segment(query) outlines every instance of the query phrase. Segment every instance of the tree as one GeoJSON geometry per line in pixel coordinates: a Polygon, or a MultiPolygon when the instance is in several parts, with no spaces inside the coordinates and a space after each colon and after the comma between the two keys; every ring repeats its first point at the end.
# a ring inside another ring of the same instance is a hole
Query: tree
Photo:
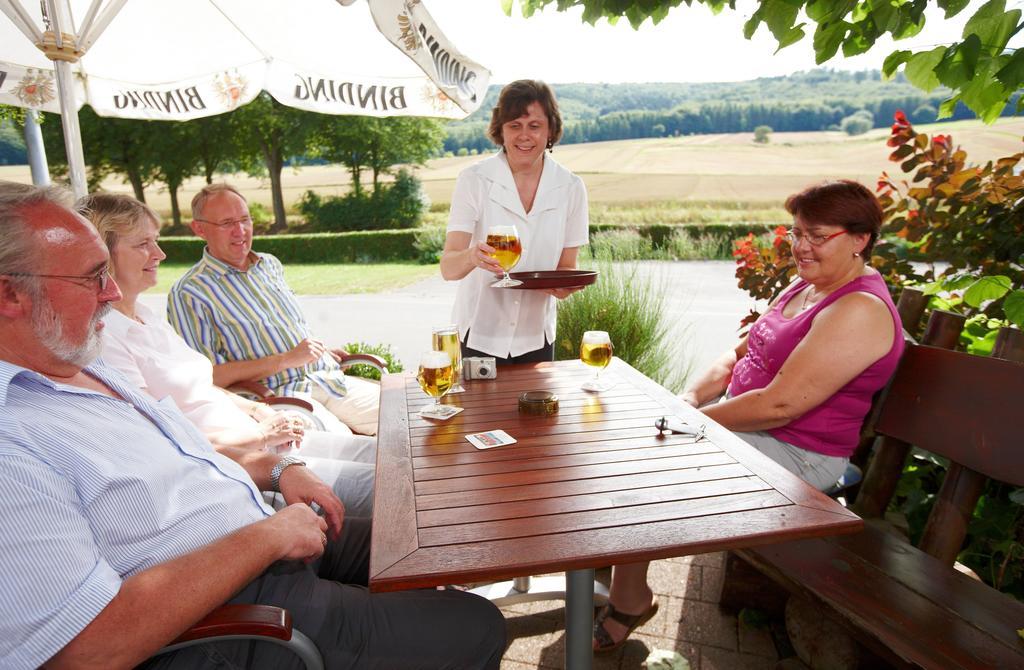
{"type": "MultiPolygon", "coordinates": [[[[88,171],[87,184],[90,191],[96,190],[104,178],[112,174],[120,174],[131,184],[135,198],[145,203],[145,187],[156,178],[152,145],[157,136],[156,122],[100,117],[87,106],[81,109],[78,115],[84,156],[88,171]]],[[[45,146],[51,170],[57,174],[67,172],[67,161],[62,126],[58,115],[45,114],[47,121],[41,124],[45,146]]]]}
{"type": "Polygon", "coordinates": [[[770,137],[772,130],[771,126],[763,125],[759,125],[754,130],[754,141],[757,143],[766,144],[770,142],[770,137]]]}
{"type": "Polygon", "coordinates": [[[443,146],[445,131],[443,123],[434,119],[410,117],[392,117],[384,118],[345,116],[325,119],[316,135],[316,154],[329,161],[347,166],[352,177],[353,193],[361,193],[361,174],[363,169],[369,169],[372,174],[373,192],[377,193],[380,189],[380,176],[389,173],[394,166],[404,164],[419,165],[438,153],[443,146]]]}
{"type": "Polygon", "coordinates": [[[285,159],[306,154],[312,136],[320,123],[320,115],[282,105],[264,91],[255,100],[233,112],[241,162],[251,173],[259,173],[265,170],[270,177],[274,217],[273,232],[283,231],[287,225],[281,177],[285,159]]]}
{"type": "Polygon", "coordinates": [[[154,135],[150,144],[151,158],[153,165],[155,178],[166,184],[170,197],[173,224],[178,227],[181,223],[181,213],[178,197],[178,192],[184,180],[197,173],[199,166],[199,146],[200,142],[199,127],[195,122],[152,122],[154,135]]]}
{"type": "MultiPolygon", "coordinates": [[[[990,0],[976,10],[965,26],[962,41],[921,51],[895,50],[884,60],[883,73],[891,77],[902,66],[907,79],[917,87],[929,91],[942,84],[954,92],[939,108],[939,118],[949,117],[960,100],[988,123],[994,121],[1024,84],[1024,49],[1007,49],[1008,40],[1024,28],[1021,9],[1006,11],[1005,0],[990,0]]],[[[924,27],[926,8],[931,5],[943,10],[947,19],[961,12],[969,5],[969,0],[905,0],[898,2],[866,2],[855,0],[757,0],[757,8],[744,27],[744,36],[749,40],[763,22],[777,41],[780,49],[799,41],[807,35],[804,26],[814,26],[813,45],[818,65],[831,60],[841,50],[846,58],[866,52],[885,34],[896,40],[913,36],[924,27]]],[[[560,11],[575,6],[583,6],[583,21],[593,24],[603,17],[613,21],[625,16],[636,29],[649,18],[656,24],[666,17],[671,9],[698,1],[717,13],[726,7],[735,10],[736,0],[519,0],[523,15],[529,17],[536,11],[556,2],[560,11]]],[[[511,12],[513,0],[502,0],[506,14],[511,12]]],[[[1024,110],[1024,98],[1018,97],[1017,110],[1024,110]]]]}

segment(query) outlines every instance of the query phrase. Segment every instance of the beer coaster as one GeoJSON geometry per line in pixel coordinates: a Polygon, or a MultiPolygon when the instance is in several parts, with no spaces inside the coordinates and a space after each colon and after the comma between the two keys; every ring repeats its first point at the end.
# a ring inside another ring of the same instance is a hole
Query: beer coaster
{"type": "Polygon", "coordinates": [[[421,418],[430,419],[446,420],[451,418],[464,410],[464,408],[451,405],[441,405],[439,411],[430,411],[429,406],[421,410],[418,413],[421,418]]]}
{"type": "Polygon", "coordinates": [[[466,435],[466,439],[478,449],[487,449],[516,443],[516,440],[503,430],[496,429],[494,430],[474,434],[466,435]]]}

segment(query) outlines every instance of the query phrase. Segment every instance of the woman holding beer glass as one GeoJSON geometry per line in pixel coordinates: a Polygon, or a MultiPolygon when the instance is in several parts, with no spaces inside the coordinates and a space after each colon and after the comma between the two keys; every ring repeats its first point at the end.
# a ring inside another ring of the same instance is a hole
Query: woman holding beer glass
{"type": "Polygon", "coordinates": [[[454,310],[464,356],[494,356],[499,364],[553,360],[556,302],[579,288],[522,290],[506,288],[507,270],[532,271],[576,269],[578,248],[588,242],[588,203],[583,180],[554,161],[547,152],[562,136],[562,122],[552,90],[541,81],[521,80],[504,86],[492,115],[487,135],[501,150],[460,173],[455,186],[440,271],[446,280],[460,280],[454,310]]]}
{"type": "MultiPolygon", "coordinates": [[[[882,209],[873,194],[859,183],[843,180],[818,184],[790,197],[784,206],[794,219],[789,235],[799,278],[783,291],[734,349],[729,350],[689,385],[681,398],[817,489],[826,489],[838,480],[859,441],[860,429],[875,392],[884,386],[895,370],[903,349],[901,322],[881,275],[867,264],[882,222],[882,209]]],[[[635,628],[649,620],[659,607],[646,580],[648,562],[614,567],[609,602],[594,621],[594,649],[603,652],[619,648],[635,628]]]]}

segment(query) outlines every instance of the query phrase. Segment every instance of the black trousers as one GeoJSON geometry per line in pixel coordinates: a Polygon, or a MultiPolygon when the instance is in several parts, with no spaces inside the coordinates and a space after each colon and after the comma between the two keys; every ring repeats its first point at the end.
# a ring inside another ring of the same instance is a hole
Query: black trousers
{"type": "Polygon", "coordinates": [[[498,366],[525,363],[550,362],[554,360],[553,343],[548,342],[546,336],[544,346],[538,349],[516,356],[511,356],[503,358],[495,356],[491,354],[470,348],[466,344],[470,331],[467,331],[466,339],[461,342],[461,348],[463,360],[468,357],[493,357],[498,366]]]}

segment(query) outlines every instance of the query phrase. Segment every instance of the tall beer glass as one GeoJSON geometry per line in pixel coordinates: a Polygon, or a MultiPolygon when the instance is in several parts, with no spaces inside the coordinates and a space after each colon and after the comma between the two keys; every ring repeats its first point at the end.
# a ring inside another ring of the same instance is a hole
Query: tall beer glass
{"type": "Polygon", "coordinates": [[[595,369],[594,377],[582,384],[582,390],[597,392],[610,389],[614,385],[600,379],[600,371],[610,364],[613,353],[613,348],[608,333],[604,331],[586,331],[583,336],[580,351],[580,358],[587,365],[595,369]]]}
{"type": "Polygon", "coordinates": [[[496,250],[491,255],[497,261],[504,271],[504,277],[490,286],[494,287],[512,287],[522,285],[521,281],[510,278],[509,272],[518,262],[522,253],[522,245],[516,227],[512,225],[492,226],[488,231],[486,243],[496,250]]]}
{"type": "Polygon", "coordinates": [[[439,412],[443,410],[439,400],[451,389],[453,378],[452,360],[447,353],[438,351],[430,351],[422,353],[417,376],[417,380],[422,390],[428,395],[434,398],[434,402],[425,410],[429,412],[439,412]]]}
{"type": "Polygon", "coordinates": [[[448,325],[432,328],[432,348],[436,351],[442,351],[448,354],[451,360],[453,368],[453,384],[448,393],[459,393],[465,390],[461,385],[462,365],[461,347],[457,325],[448,325]]]}

